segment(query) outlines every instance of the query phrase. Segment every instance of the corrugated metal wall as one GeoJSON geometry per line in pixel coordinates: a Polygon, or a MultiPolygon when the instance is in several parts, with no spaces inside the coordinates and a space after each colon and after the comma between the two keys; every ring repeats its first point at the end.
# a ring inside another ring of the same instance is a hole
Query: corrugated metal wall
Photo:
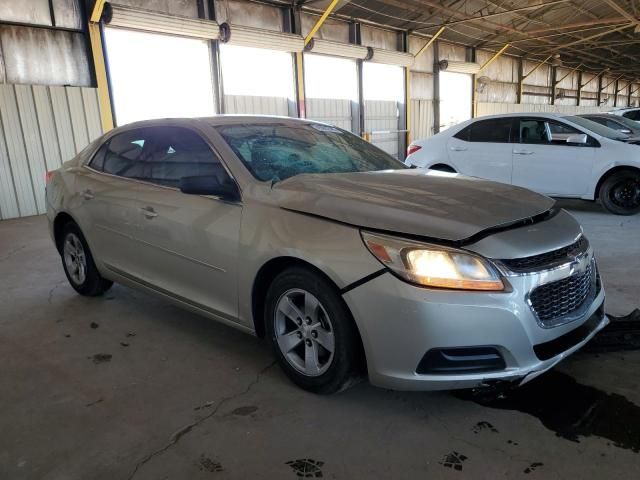
{"type": "Polygon", "coordinates": [[[58,168],[63,162],[72,158],[91,141],[102,134],[97,95],[97,90],[92,88],[19,85],[0,85],[0,219],[41,214],[45,212],[44,188],[46,171],[58,168]]]}
{"type": "Polygon", "coordinates": [[[260,96],[232,95],[225,95],[224,99],[225,105],[225,113],[230,114],[246,114],[269,115],[287,116],[289,113],[289,102],[287,98],[282,97],[260,96]]]}
{"type": "Polygon", "coordinates": [[[352,104],[351,100],[335,99],[306,98],[306,108],[307,118],[314,120],[323,122],[351,131],[352,127],[352,104]]]}
{"type": "Polygon", "coordinates": [[[365,131],[372,133],[371,139],[371,143],[398,159],[399,150],[398,133],[375,133],[385,131],[397,132],[398,128],[398,104],[394,101],[372,100],[365,100],[364,104],[365,122],[365,131]]]}
{"type": "Polygon", "coordinates": [[[411,114],[410,125],[411,126],[410,139],[413,140],[425,139],[434,135],[433,112],[433,100],[412,100],[410,114],[411,114]]]}
{"type": "Polygon", "coordinates": [[[509,113],[537,112],[575,114],[581,114],[602,112],[611,110],[611,107],[580,106],[570,105],[529,104],[488,103],[487,103],[478,102],[478,116],[509,113]]]}

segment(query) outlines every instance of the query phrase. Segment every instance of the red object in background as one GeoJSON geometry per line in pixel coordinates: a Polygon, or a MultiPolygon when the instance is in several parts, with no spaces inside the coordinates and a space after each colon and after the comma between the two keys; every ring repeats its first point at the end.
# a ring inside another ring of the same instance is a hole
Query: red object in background
{"type": "Polygon", "coordinates": [[[407,149],[407,155],[410,155],[416,152],[422,148],[421,146],[417,145],[409,145],[409,147],[407,149]]]}

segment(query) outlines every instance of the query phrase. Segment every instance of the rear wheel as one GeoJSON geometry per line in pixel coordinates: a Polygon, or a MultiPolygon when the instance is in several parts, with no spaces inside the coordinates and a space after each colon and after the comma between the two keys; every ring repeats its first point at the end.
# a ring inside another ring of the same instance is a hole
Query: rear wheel
{"type": "Polygon", "coordinates": [[[630,171],[620,171],[611,175],[602,183],[599,194],[603,206],[610,212],[619,215],[631,215],[640,212],[640,172],[630,171]]]}
{"type": "Polygon", "coordinates": [[[289,378],[300,387],[315,393],[329,394],[342,390],[348,387],[356,376],[360,351],[355,325],[335,286],[319,275],[305,268],[290,268],[278,275],[269,288],[266,299],[265,320],[268,334],[278,362],[289,378]]]}
{"type": "Polygon", "coordinates": [[[64,227],[62,232],[61,245],[60,251],[64,270],[68,280],[72,287],[79,293],[86,296],[100,296],[112,286],[113,282],[105,279],[99,274],[91,253],[85,239],[77,225],[69,221],[64,227]]]}

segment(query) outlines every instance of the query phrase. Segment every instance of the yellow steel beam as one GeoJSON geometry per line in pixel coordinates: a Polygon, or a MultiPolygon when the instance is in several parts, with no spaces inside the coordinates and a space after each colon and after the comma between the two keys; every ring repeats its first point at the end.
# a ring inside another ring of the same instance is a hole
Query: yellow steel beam
{"type": "Polygon", "coordinates": [[[104,8],[105,0],[95,0],[95,3],[91,13],[90,20],[90,22],[95,22],[95,23],[99,22],[104,8]]]}
{"type": "Polygon", "coordinates": [[[523,80],[527,78],[550,59],[551,59],[553,55],[550,55],[536,65],[534,68],[521,78],[523,80]]]}
{"type": "Polygon", "coordinates": [[[598,74],[594,76],[589,80],[585,83],[580,86],[581,89],[588,85],[590,83],[594,80],[598,78],[609,70],[609,67],[598,74]]]}
{"type": "Polygon", "coordinates": [[[320,18],[318,20],[304,40],[305,47],[311,40],[317,32],[321,27],[327,18],[332,12],[337,4],[341,0],[332,0],[332,1],[320,18]]]}
{"type": "Polygon", "coordinates": [[[473,93],[472,91],[473,99],[473,117],[477,117],[477,81],[478,75],[505,52],[511,44],[507,43],[497,52],[488,60],[482,65],[478,71],[473,77],[473,93]]]}
{"type": "Polygon", "coordinates": [[[298,110],[298,114],[300,118],[306,118],[305,86],[304,78],[303,54],[297,51],[296,56],[296,87],[298,110]]]}
{"type": "Polygon", "coordinates": [[[95,68],[101,121],[103,132],[107,132],[113,128],[113,121],[106,69],[99,23],[89,22],[88,29],[90,38],[91,48],[95,68]]]}
{"type": "Polygon", "coordinates": [[[414,55],[414,59],[418,57],[427,50],[440,35],[444,32],[445,28],[444,26],[437,31],[421,49],[414,55]]]}
{"type": "Polygon", "coordinates": [[[556,80],[556,84],[559,84],[570,75],[577,70],[582,66],[582,62],[575,67],[570,70],[567,74],[560,78],[561,79],[556,80]]]}
{"type": "Polygon", "coordinates": [[[507,43],[487,61],[482,65],[476,75],[483,71],[486,68],[505,52],[509,47],[510,45],[511,44],[507,43]]]}
{"type": "Polygon", "coordinates": [[[620,74],[620,75],[609,82],[609,83],[602,87],[602,90],[604,90],[614,83],[615,82],[624,76],[624,74],[620,74]]]}

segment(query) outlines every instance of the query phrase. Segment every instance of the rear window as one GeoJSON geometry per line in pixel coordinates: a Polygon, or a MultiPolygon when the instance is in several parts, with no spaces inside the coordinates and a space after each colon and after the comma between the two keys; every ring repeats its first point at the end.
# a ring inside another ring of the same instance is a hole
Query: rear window
{"type": "Polygon", "coordinates": [[[510,135],[512,122],[512,118],[501,118],[497,119],[480,120],[471,124],[464,129],[457,133],[454,137],[463,140],[471,142],[500,143],[508,143],[510,140],[510,135]]]}

